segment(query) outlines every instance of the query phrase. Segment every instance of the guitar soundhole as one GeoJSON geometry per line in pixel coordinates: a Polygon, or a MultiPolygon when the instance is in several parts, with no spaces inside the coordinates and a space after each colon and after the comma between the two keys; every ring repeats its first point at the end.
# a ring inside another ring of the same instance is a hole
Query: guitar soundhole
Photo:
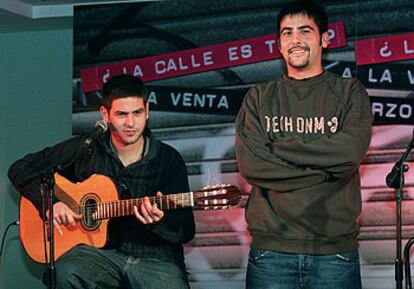
{"type": "Polygon", "coordinates": [[[86,230],[91,231],[96,230],[99,226],[101,222],[101,220],[97,220],[93,217],[95,212],[97,211],[97,205],[99,202],[99,198],[96,194],[90,193],[91,194],[87,194],[82,198],[81,202],[83,210],[82,215],[82,225],[86,230]]]}

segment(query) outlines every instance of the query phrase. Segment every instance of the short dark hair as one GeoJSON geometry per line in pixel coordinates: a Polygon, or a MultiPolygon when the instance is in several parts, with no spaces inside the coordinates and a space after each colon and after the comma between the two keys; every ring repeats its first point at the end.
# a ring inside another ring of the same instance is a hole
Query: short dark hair
{"type": "Polygon", "coordinates": [[[108,111],[111,107],[111,103],[116,99],[130,97],[137,97],[142,98],[145,104],[147,100],[148,91],[144,83],[140,78],[130,75],[126,74],[112,76],[103,86],[102,91],[102,104],[108,111]]]}
{"type": "Polygon", "coordinates": [[[314,20],[315,24],[316,24],[321,35],[328,30],[328,17],[324,8],[321,6],[309,0],[301,0],[288,4],[284,7],[283,7],[279,13],[277,22],[278,28],[277,26],[279,37],[280,33],[281,24],[282,20],[287,16],[302,14],[314,20]]]}

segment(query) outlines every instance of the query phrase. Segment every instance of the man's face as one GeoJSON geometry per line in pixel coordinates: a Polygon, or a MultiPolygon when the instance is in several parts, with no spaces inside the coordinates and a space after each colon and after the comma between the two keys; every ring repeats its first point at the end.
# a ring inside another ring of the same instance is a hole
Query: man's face
{"type": "Polygon", "coordinates": [[[134,144],[141,140],[146,124],[148,116],[148,104],[145,106],[143,99],[138,97],[129,97],[116,99],[112,103],[109,112],[103,105],[100,110],[102,118],[109,124],[112,140],[114,144],[124,146],[134,144]]]}
{"type": "Polygon", "coordinates": [[[288,15],[282,19],[280,27],[280,50],[286,63],[288,70],[288,75],[295,78],[303,78],[315,76],[323,71],[322,64],[322,50],[328,46],[329,37],[327,32],[323,33],[321,37],[317,26],[312,18],[310,18],[303,14],[296,14],[294,15],[288,15]]]}

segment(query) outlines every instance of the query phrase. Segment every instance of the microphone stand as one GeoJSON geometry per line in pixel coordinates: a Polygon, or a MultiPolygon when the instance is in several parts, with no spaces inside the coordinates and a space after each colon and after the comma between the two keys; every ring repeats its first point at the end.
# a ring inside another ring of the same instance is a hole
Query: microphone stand
{"type": "MultiPolygon", "coordinates": [[[[56,289],[56,278],[55,255],[54,228],[54,219],[53,217],[54,211],[53,207],[55,198],[54,193],[55,182],[54,175],[55,172],[62,170],[62,165],[58,165],[53,169],[49,170],[41,179],[41,183],[42,191],[43,196],[48,196],[47,208],[49,209],[49,224],[48,233],[46,237],[49,242],[49,263],[46,257],[45,262],[46,260],[47,265],[46,282],[48,289],[56,289]]],[[[94,139],[90,140],[89,136],[83,144],[82,151],[67,164],[63,167],[67,167],[75,162],[76,160],[90,156],[92,153],[92,145],[95,140],[105,131],[107,127],[98,135],[94,135],[94,139]]],[[[47,217],[43,219],[47,222],[47,217]]]]}
{"type": "Polygon", "coordinates": [[[405,281],[406,286],[405,289],[412,289],[411,275],[410,260],[410,251],[411,247],[414,243],[414,238],[409,239],[409,240],[404,248],[405,267],[405,273],[406,283],[405,281]]]}
{"type": "MultiPolygon", "coordinates": [[[[49,242],[49,263],[46,258],[47,267],[46,280],[47,288],[52,289],[56,289],[56,271],[54,254],[55,250],[54,241],[54,220],[53,215],[54,193],[54,174],[52,173],[47,176],[43,177],[41,181],[42,190],[42,194],[46,195],[47,193],[48,199],[48,204],[47,208],[49,208],[49,226],[48,231],[47,238],[49,242]]],[[[46,223],[47,218],[45,218],[46,223]]]]}
{"type": "Polygon", "coordinates": [[[402,289],[403,281],[403,268],[402,251],[401,253],[402,245],[402,234],[401,229],[402,225],[401,218],[401,210],[402,196],[404,184],[404,173],[408,171],[409,167],[405,162],[411,150],[414,146],[414,130],[413,132],[413,137],[408,146],[405,152],[399,160],[395,164],[393,168],[390,173],[386,176],[386,182],[388,187],[395,189],[395,193],[397,206],[397,233],[396,248],[395,271],[396,289],[402,289]]]}
{"type": "MultiPolygon", "coordinates": [[[[48,200],[46,208],[49,208],[49,226],[48,233],[46,237],[49,242],[49,263],[46,257],[44,261],[48,264],[46,279],[47,289],[56,289],[56,278],[55,255],[54,232],[54,220],[53,216],[54,194],[54,188],[55,184],[54,173],[68,167],[79,159],[91,156],[94,142],[106,132],[108,128],[107,122],[101,121],[97,121],[93,132],[83,141],[81,150],[70,162],[65,165],[58,164],[53,168],[42,174],[40,185],[41,189],[41,193],[43,197],[47,194],[48,200]]],[[[47,222],[47,217],[44,209],[44,222],[47,222]]],[[[46,240],[45,244],[47,244],[46,240]]]]}

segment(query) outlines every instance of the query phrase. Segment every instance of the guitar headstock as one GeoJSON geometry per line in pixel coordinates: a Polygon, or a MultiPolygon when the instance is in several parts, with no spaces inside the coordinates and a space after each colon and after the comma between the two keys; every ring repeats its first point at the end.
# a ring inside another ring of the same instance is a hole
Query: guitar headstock
{"type": "Polygon", "coordinates": [[[220,185],[210,186],[205,187],[201,190],[194,192],[194,209],[207,210],[213,210],[226,209],[239,204],[241,197],[241,193],[239,189],[233,185],[225,184],[220,185]]]}

